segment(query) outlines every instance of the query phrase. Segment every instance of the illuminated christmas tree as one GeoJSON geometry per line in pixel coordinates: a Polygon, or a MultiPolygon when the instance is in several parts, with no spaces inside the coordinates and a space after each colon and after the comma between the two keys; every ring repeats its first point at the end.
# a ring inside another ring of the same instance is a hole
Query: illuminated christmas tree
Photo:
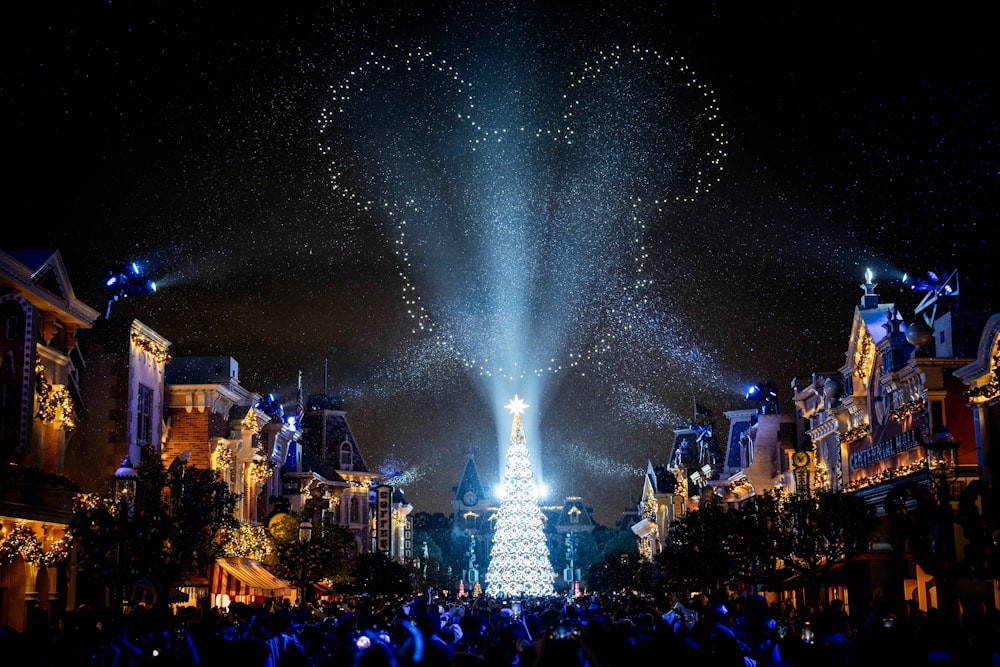
{"type": "Polygon", "coordinates": [[[486,579],[487,584],[486,595],[493,597],[523,597],[546,596],[554,594],[553,583],[554,576],[549,560],[541,513],[538,507],[532,469],[520,415],[527,406],[517,395],[506,407],[514,414],[504,474],[505,494],[499,511],[486,579]]]}

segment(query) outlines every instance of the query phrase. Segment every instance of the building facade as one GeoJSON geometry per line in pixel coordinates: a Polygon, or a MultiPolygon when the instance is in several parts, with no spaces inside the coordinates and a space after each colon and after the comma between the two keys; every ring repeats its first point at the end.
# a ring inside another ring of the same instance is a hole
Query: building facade
{"type": "Polygon", "coordinates": [[[51,608],[72,608],[75,604],[75,580],[66,566],[70,543],[66,535],[76,483],[66,475],[66,462],[77,445],[77,424],[85,408],[80,371],[84,364],[77,335],[93,326],[100,313],[77,299],[59,251],[0,251],[0,456],[0,625],[23,630],[31,614],[48,614],[51,608]]]}

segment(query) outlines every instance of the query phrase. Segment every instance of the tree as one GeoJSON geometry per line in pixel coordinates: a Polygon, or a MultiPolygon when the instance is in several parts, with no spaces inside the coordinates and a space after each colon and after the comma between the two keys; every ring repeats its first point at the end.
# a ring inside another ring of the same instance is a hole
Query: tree
{"type": "Polygon", "coordinates": [[[78,545],[80,572],[101,582],[111,581],[120,586],[128,586],[144,580],[154,589],[157,606],[166,607],[170,590],[188,573],[205,572],[218,554],[221,546],[215,539],[220,530],[237,528],[234,512],[238,498],[215,471],[190,467],[178,459],[167,469],[156,451],[147,447],[137,470],[139,477],[133,501],[113,497],[109,494],[81,496],[75,504],[69,528],[78,545]]]}
{"type": "Polygon", "coordinates": [[[490,596],[547,596],[553,594],[553,578],[532,471],[520,414],[526,406],[516,395],[506,407],[514,414],[504,474],[505,495],[501,503],[486,577],[487,585],[486,593],[490,596]]]}
{"type": "Polygon", "coordinates": [[[615,556],[625,553],[638,555],[638,537],[630,530],[617,530],[615,531],[610,531],[601,551],[601,559],[611,556],[615,556]]]}
{"type": "Polygon", "coordinates": [[[734,572],[732,556],[733,544],[742,541],[736,534],[734,513],[726,511],[720,504],[705,502],[698,510],[689,512],[668,529],[663,549],[655,561],[661,566],[667,586],[675,590],[718,590],[725,587],[733,578],[734,572]]]}
{"type": "Polygon", "coordinates": [[[728,543],[735,577],[759,590],[781,590],[788,573],[783,564],[783,550],[789,545],[784,533],[787,524],[784,516],[786,496],[780,489],[771,489],[750,499],[733,514],[734,531],[728,543]]]}
{"type": "MultiPolygon", "coordinates": [[[[601,555],[601,551],[592,533],[587,530],[566,534],[552,534],[548,536],[547,541],[550,557],[550,561],[554,571],[561,575],[569,565],[568,555],[569,547],[568,541],[569,535],[573,535],[574,567],[583,574],[587,573],[590,566],[598,561],[601,555]]],[[[632,544],[633,549],[637,554],[637,549],[632,544]]],[[[627,550],[629,546],[622,547],[627,550]]]]}
{"type": "Polygon", "coordinates": [[[786,566],[800,577],[810,598],[815,599],[836,565],[853,560],[866,551],[870,537],[877,524],[875,512],[862,498],[854,494],[831,491],[824,491],[814,494],[782,495],[783,521],[776,532],[786,566]]]}
{"type": "Polygon", "coordinates": [[[604,556],[587,570],[587,590],[593,592],[616,593],[637,589],[640,584],[641,559],[637,553],[620,552],[604,556]]]}
{"type": "Polygon", "coordinates": [[[306,592],[310,591],[315,583],[325,580],[330,581],[333,585],[350,586],[353,580],[352,559],[357,555],[357,547],[353,533],[345,527],[337,525],[323,525],[320,530],[313,530],[308,540],[300,540],[297,528],[303,518],[293,512],[273,516],[270,525],[275,540],[274,563],[273,568],[276,574],[306,592]],[[290,529],[294,525],[297,530],[290,529]]]}
{"type": "MultiPolygon", "coordinates": [[[[423,587],[432,586],[437,589],[446,589],[457,588],[459,579],[468,562],[467,554],[469,545],[468,536],[455,530],[449,517],[442,513],[415,512],[411,515],[413,519],[413,530],[412,541],[415,557],[420,566],[419,576],[423,579],[423,587]],[[428,548],[428,560],[425,571],[422,555],[422,547],[425,542],[428,548]]],[[[484,554],[477,554],[477,559],[484,554]]]]}
{"type": "Polygon", "coordinates": [[[414,581],[411,570],[382,553],[368,553],[356,557],[352,563],[352,576],[353,582],[349,588],[355,592],[361,592],[375,594],[402,595],[414,591],[414,581]]]}

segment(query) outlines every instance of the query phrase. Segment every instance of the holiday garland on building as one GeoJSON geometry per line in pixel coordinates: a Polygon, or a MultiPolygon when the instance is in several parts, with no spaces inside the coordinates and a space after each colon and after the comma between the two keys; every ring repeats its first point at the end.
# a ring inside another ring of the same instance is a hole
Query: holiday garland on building
{"type": "Polygon", "coordinates": [[[649,559],[655,554],[655,545],[658,539],[658,528],[657,523],[658,503],[654,495],[651,494],[643,500],[640,508],[643,518],[649,522],[650,528],[650,532],[638,540],[639,555],[645,559],[649,559]]]}
{"type": "Polygon", "coordinates": [[[491,597],[532,597],[552,595],[554,575],[549,560],[549,554],[543,529],[542,517],[537,501],[531,465],[520,414],[526,406],[520,398],[516,396],[506,407],[513,413],[513,420],[504,474],[505,495],[501,503],[486,577],[487,585],[486,594],[491,597]]]}
{"type": "Polygon", "coordinates": [[[137,332],[133,331],[130,336],[132,344],[136,347],[152,356],[154,360],[159,363],[168,363],[172,358],[165,346],[137,332]]]}
{"type": "Polygon", "coordinates": [[[265,482],[270,479],[273,474],[274,464],[266,460],[255,460],[250,463],[249,474],[251,481],[255,484],[260,484],[265,482]]]}
{"type": "Polygon", "coordinates": [[[228,446],[220,445],[216,452],[217,467],[220,469],[228,469],[232,464],[234,460],[234,455],[232,449],[228,446]]]}
{"type": "Polygon", "coordinates": [[[242,525],[235,529],[222,530],[221,550],[223,557],[247,558],[265,562],[275,549],[274,541],[264,526],[242,525]]]}
{"type": "Polygon", "coordinates": [[[67,533],[65,537],[54,544],[49,551],[44,551],[41,544],[31,529],[26,525],[17,525],[7,536],[0,540],[0,567],[4,567],[13,563],[17,556],[21,555],[27,563],[40,567],[49,567],[63,562],[68,557],[73,538],[67,533]]]}
{"type": "Polygon", "coordinates": [[[68,430],[76,427],[76,416],[74,402],[68,389],[63,386],[56,387],[46,378],[44,366],[40,360],[36,360],[35,369],[36,390],[38,407],[36,417],[47,424],[61,419],[60,427],[68,430]]]}

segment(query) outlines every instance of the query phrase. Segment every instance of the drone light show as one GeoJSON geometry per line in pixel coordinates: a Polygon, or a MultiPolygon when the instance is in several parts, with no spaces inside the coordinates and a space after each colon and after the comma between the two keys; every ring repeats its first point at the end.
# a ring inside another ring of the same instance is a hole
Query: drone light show
{"type": "MultiPolygon", "coordinates": [[[[681,59],[635,45],[601,51],[566,72],[544,72],[511,54],[485,71],[463,72],[463,56],[395,45],[360,62],[334,90],[321,122],[332,187],[361,214],[383,225],[394,241],[403,283],[402,298],[415,334],[429,335],[476,376],[499,417],[504,396],[513,388],[542,402],[549,384],[567,372],[583,372],[610,350],[641,309],[647,294],[645,231],[663,201],[695,198],[709,190],[722,169],[727,140],[710,90],[681,59]]],[[[497,419],[499,443],[505,438],[502,418],[497,419]]]]}

